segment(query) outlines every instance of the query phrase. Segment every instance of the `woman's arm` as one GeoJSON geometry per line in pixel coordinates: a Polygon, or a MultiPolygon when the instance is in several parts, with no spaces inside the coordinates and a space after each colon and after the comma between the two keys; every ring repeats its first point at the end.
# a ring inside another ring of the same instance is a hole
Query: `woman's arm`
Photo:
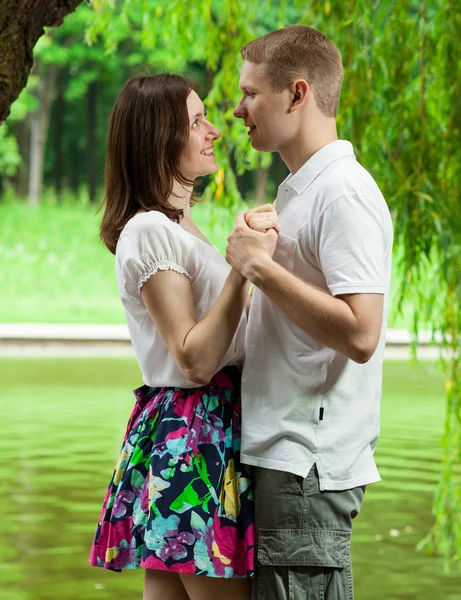
{"type": "MultiPolygon", "coordinates": [[[[264,233],[269,229],[272,228],[278,233],[280,231],[280,227],[277,213],[275,203],[262,205],[249,210],[245,212],[245,220],[249,227],[256,231],[264,233]]],[[[246,303],[246,315],[248,316],[250,310],[254,287],[251,285],[246,303]]]]}
{"type": "MultiPolygon", "coordinates": [[[[184,375],[193,382],[204,385],[209,382],[231,343],[248,299],[249,282],[234,270],[229,273],[222,290],[215,303],[208,313],[200,322],[196,322],[192,293],[188,278],[184,275],[169,270],[158,272],[147,280],[141,290],[141,297],[156,327],[184,375]]],[[[260,227],[254,226],[266,232],[257,234],[269,258],[274,253],[277,238],[278,222],[276,213],[270,211],[270,215],[260,227]],[[274,227],[266,231],[267,224],[274,227]]],[[[237,227],[243,227],[245,220],[243,213],[239,213],[236,218],[237,227]]]]}
{"type": "Polygon", "coordinates": [[[248,282],[234,270],[231,271],[217,300],[207,315],[198,323],[195,318],[195,312],[190,284],[186,276],[169,270],[160,272],[150,277],[141,289],[141,297],[155,325],[182,372],[188,379],[203,386],[209,382],[233,339],[248,295],[248,282]]]}
{"type": "Polygon", "coordinates": [[[254,287],[251,287],[251,288],[247,297],[246,306],[246,315],[248,316],[250,310],[253,293],[254,287]]]}

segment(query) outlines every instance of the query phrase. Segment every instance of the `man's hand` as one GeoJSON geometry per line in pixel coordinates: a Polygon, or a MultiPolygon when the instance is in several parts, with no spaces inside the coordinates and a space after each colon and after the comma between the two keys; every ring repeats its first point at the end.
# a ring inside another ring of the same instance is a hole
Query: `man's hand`
{"type": "Polygon", "coordinates": [[[266,260],[270,260],[275,250],[278,235],[274,228],[270,228],[264,233],[252,230],[246,222],[244,213],[238,213],[236,216],[236,224],[234,229],[228,237],[228,244],[226,250],[226,260],[236,271],[251,281],[255,270],[260,264],[266,260]]]}
{"type": "Polygon", "coordinates": [[[273,204],[265,204],[245,212],[245,221],[251,229],[264,233],[268,230],[272,228],[279,232],[280,228],[277,212],[273,204]]]}

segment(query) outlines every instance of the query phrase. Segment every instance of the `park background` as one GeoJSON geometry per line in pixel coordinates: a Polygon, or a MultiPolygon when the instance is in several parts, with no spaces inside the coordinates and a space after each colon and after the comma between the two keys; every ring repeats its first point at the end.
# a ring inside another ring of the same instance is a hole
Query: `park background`
{"type": "MultiPolygon", "coordinates": [[[[292,2],[259,0],[178,0],[168,3],[152,0],[95,0],[78,5],[59,28],[48,29],[35,46],[33,69],[0,132],[0,324],[123,324],[124,318],[116,287],[113,256],[98,242],[99,205],[103,196],[105,140],[110,109],[125,80],[134,73],[167,71],[184,73],[197,81],[211,120],[224,132],[218,147],[219,172],[203,182],[200,201],[193,209],[197,222],[222,252],[237,210],[272,199],[287,170],[279,157],[252,152],[242,124],[231,117],[238,95],[239,48],[247,41],[276,28],[297,22],[320,28],[342,51],[345,75],[338,125],[339,138],[352,140],[358,160],[374,175],[390,206],[395,228],[394,274],[389,326],[409,332],[410,348],[399,361],[390,357],[384,364],[382,432],[376,455],[383,481],[368,488],[363,510],[356,522],[352,545],[357,600],[461,600],[461,534],[459,341],[461,286],[461,193],[461,63],[457,38],[461,23],[459,1],[292,2]],[[417,341],[427,336],[434,352],[419,351],[417,341]]],[[[47,353],[46,347],[0,341],[0,418],[3,425],[1,444],[0,600],[99,599],[140,597],[142,573],[115,574],[89,568],[86,561],[99,510],[133,401],[130,390],[140,385],[139,369],[130,353],[88,352],[47,353]]]]}

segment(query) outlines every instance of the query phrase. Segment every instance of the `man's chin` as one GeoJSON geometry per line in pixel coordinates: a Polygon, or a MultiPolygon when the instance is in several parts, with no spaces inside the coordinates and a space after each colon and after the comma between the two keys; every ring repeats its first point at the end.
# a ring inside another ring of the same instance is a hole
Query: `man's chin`
{"type": "Polygon", "coordinates": [[[257,140],[251,139],[251,144],[254,150],[261,152],[272,152],[274,151],[269,145],[257,140]]]}

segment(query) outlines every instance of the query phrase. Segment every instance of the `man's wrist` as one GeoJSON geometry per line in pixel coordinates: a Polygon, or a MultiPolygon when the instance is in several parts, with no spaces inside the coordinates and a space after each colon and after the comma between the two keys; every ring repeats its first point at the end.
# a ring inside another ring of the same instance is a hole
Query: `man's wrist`
{"type": "Polygon", "coordinates": [[[252,282],[256,287],[260,287],[262,282],[263,282],[275,263],[267,252],[264,252],[259,255],[249,264],[245,274],[248,280],[252,282]]]}

